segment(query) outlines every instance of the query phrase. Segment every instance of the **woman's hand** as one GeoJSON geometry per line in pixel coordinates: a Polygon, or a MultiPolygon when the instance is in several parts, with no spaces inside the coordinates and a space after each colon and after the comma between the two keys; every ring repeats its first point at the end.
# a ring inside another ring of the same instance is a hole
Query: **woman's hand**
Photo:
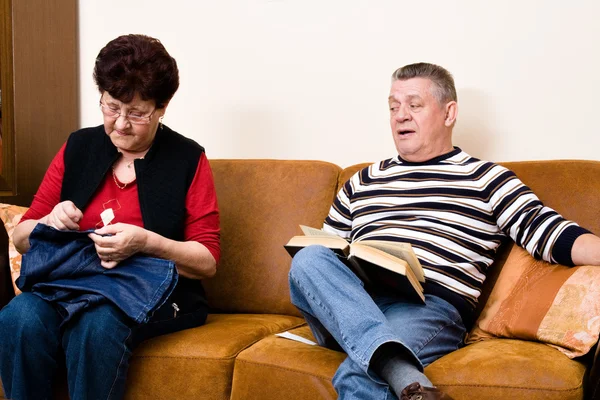
{"type": "Polygon", "coordinates": [[[113,268],[120,262],[133,255],[143,250],[146,244],[148,231],[143,228],[134,225],[121,223],[112,225],[108,225],[88,235],[95,244],[95,247],[103,267],[108,269],[113,268]],[[110,236],[100,236],[102,235],[112,235],[110,236]]]}
{"type": "Polygon", "coordinates": [[[79,230],[79,222],[83,217],[83,213],[70,201],[64,201],[57,204],[49,214],[39,220],[42,223],[60,230],[79,230]]]}

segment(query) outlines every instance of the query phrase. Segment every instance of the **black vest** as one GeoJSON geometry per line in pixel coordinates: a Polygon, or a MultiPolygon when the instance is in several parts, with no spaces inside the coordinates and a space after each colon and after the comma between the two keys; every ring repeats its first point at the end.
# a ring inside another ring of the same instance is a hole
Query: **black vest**
{"type": "MultiPolygon", "coordinates": [[[[136,173],[139,200],[144,228],[174,240],[184,240],[185,206],[186,194],[195,175],[200,157],[204,149],[195,142],[164,126],[158,129],[154,142],[144,159],[135,160],[134,165],[136,173]]],[[[67,142],[64,155],[65,169],[61,193],[61,201],[70,200],[80,209],[84,209],[119,156],[118,152],[102,126],[82,129],[71,134],[67,142]]]]}
{"type": "MultiPolygon", "coordinates": [[[[186,195],[196,173],[198,164],[204,148],[191,139],[186,138],[163,125],[157,132],[154,142],[144,158],[134,161],[140,206],[144,228],[171,239],[180,241],[184,240],[185,208],[186,195]]],[[[120,155],[101,125],[96,127],[81,129],[71,134],[67,142],[64,154],[65,169],[61,193],[61,201],[70,200],[82,211],[87,205],[116,160],[120,155]]],[[[176,302],[184,313],[206,307],[206,300],[201,281],[188,279],[180,276],[179,281],[168,303],[161,308],[169,309],[171,302],[176,302]]]]}

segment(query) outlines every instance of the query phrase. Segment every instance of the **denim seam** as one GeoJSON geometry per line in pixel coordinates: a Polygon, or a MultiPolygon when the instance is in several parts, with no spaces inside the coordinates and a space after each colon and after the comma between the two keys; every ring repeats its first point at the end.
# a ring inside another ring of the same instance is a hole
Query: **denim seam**
{"type": "MultiPolygon", "coordinates": [[[[396,343],[402,347],[413,359],[417,363],[416,367],[423,373],[424,368],[421,361],[415,352],[407,346],[401,341],[396,337],[392,335],[385,335],[380,337],[374,341],[367,347],[372,357],[376,349],[384,344],[389,343],[396,343]],[[380,341],[381,339],[385,339],[379,343],[375,347],[375,349],[371,350],[373,348],[373,344],[380,341]],[[389,336],[389,340],[385,338],[389,336]]],[[[377,375],[371,372],[370,367],[370,363],[368,363],[364,371],[369,378],[375,382],[380,384],[389,385],[377,375]]]]}
{"type": "Polygon", "coordinates": [[[117,381],[119,378],[119,372],[121,369],[123,365],[124,361],[128,361],[129,360],[125,360],[125,355],[127,352],[127,343],[131,337],[132,333],[132,329],[128,328],[129,333],[126,339],[123,344],[123,351],[121,359],[118,366],[117,366],[115,378],[112,385],[107,397],[107,400],[110,399],[114,389],[117,381]]]}
{"type": "Polygon", "coordinates": [[[66,278],[75,274],[82,270],[87,269],[90,265],[96,261],[97,257],[95,254],[91,256],[88,259],[81,263],[83,265],[81,265],[73,270],[68,274],[66,274],[65,278],[66,278]]]}
{"type": "MultiPolygon", "coordinates": [[[[415,357],[415,359],[418,363],[421,370],[424,369],[419,359],[416,352],[408,348],[405,344],[398,340],[396,336],[392,334],[386,334],[374,339],[367,347],[368,351],[367,353],[373,354],[375,349],[387,342],[395,342],[399,344],[415,357]],[[382,342],[374,346],[374,344],[380,341],[382,342]]],[[[346,340],[345,336],[340,332],[342,338],[348,349],[345,349],[347,354],[349,349],[352,354],[354,359],[358,360],[364,371],[372,378],[368,371],[369,367],[370,358],[367,360],[353,349],[346,340]]],[[[337,323],[337,319],[332,314],[324,305],[313,296],[311,292],[306,289],[292,274],[289,274],[299,288],[302,288],[304,293],[309,297],[337,323]]],[[[303,310],[299,307],[300,310],[303,310]]]]}
{"type": "Polygon", "coordinates": [[[375,350],[385,343],[394,342],[398,343],[404,347],[407,347],[396,338],[393,334],[385,334],[375,338],[367,347],[365,353],[370,354],[370,357],[367,359],[362,359],[359,361],[363,362],[365,367],[368,368],[373,354],[374,354],[375,350]]]}
{"type": "MultiPolygon", "coordinates": [[[[442,326],[436,331],[431,334],[429,338],[427,338],[419,348],[419,349],[414,351],[414,353],[418,355],[429,343],[433,340],[445,329],[451,326],[457,326],[457,325],[456,321],[450,321],[442,326]]],[[[460,342],[457,345],[457,349],[460,342]]]]}
{"type": "Polygon", "coordinates": [[[153,295],[151,300],[142,306],[142,309],[138,315],[135,319],[135,321],[141,323],[146,322],[150,318],[147,314],[151,311],[152,307],[151,305],[155,304],[157,308],[161,306],[164,301],[160,304],[158,304],[158,300],[164,295],[166,289],[168,289],[168,285],[165,289],[165,283],[168,283],[170,286],[173,276],[173,269],[171,265],[169,265],[169,273],[166,274],[164,279],[159,286],[153,295]]]}
{"type": "MultiPolygon", "coordinates": [[[[338,323],[337,319],[334,316],[319,300],[315,298],[313,294],[309,291],[291,274],[290,275],[295,282],[298,287],[302,288],[305,295],[310,297],[323,311],[327,313],[329,317],[337,323],[338,323]]],[[[340,330],[340,335],[342,340],[348,349],[344,349],[347,354],[349,349],[353,355],[360,361],[362,366],[366,365],[368,369],[368,361],[365,362],[361,356],[355,352],[355,351],[349,344],[346,340],[344,335],[340,330]]],[[[312,314],[313,313],[307,313],[312,314]]]]}

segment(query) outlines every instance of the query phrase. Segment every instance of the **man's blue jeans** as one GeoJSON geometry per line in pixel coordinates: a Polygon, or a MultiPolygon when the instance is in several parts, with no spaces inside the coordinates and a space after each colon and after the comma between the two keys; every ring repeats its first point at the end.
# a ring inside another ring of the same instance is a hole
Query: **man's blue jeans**
{"type": "Polygon", "coordinates": [[[175,318],[169,301],[155,312],[149,323],[140,325],[134,322],[116,307],[108,303],[97,305],[84,311],[60,326],[64,320],[55,307],[34,294],[22,292],[0,311],[0,373],[6,397],[15,400],[29,399],[36,400],[51,399],[55,375],[58,368],[66,364],[68,386],[71,400],[120,399],[124,395],[126,374],[132,350],[142,341],[151,337],[203,325],[208,310],[202,309],[179,314],[175,318]]]}
{"type": "Polygon", "coordinates": [[[392,390],[370,368],[370,361],[374,353],[382,344],[390,342],[398,343],[406,349],[406,356],[414,360],[415,367],[422,371],[423,367],[461,346],[466,331],[458,311],[451,304],[436,296],[426,295],[426,305],[405,302],[400,297],[380,296],[368,293],[364,288],[361,280],[330,250],[321,246],[310,246],[297,253],[293,259],[289,277],[292,303],[302,312],[319,344],[326,346],[332,337],[348,355],[334,376],[333,383],[340,399],[397,399],[392,390]]]}

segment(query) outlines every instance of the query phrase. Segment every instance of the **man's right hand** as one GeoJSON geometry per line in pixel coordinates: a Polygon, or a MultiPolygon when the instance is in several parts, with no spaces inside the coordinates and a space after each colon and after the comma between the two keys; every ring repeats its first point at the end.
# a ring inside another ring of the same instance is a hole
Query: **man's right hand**
{"type": "Polygon", "coordinates": [[[72,201],[64,201],[57,204],[49,214],[38,221],[59,230],[79,230],[79,224],[84,214],[76,207],[72,201]]]}

